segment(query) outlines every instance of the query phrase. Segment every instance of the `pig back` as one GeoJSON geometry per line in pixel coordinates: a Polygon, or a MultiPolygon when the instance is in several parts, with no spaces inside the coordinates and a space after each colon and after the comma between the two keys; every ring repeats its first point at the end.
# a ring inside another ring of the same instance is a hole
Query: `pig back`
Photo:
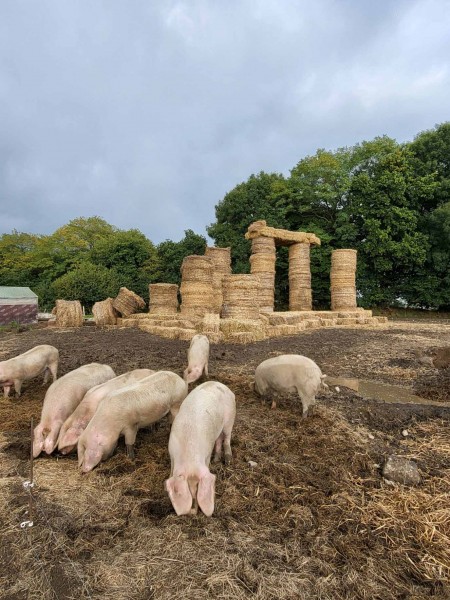
{"type": "Polygon", "coordinates": [[[215,381],[209,381],[195,388],[182,403],[179,411],[173,422],[169,442],[169,453],[171,449],[170,439],[174,438],[186,448],[192,447],[193,443],[203,444],[210,450],[223,429],[225,421],[235,416],[235,397],[233,392],[223,384],[215,381]]]}

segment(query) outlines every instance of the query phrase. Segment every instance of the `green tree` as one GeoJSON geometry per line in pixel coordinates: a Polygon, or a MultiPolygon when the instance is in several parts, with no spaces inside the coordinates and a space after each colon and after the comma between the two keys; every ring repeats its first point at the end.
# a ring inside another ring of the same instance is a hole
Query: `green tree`
{"type": "Polygon", "coordinates": [[[114,269],[109,269],[101,265],[95,265],[89,262],[83,262],[75,268],[57,279],[52,284],[52,290],[55,298],[59,298],[69,300],[79,300],[87,310],[91,310],[93,304],[106,298],[116,296],[121,285],[120,276],[114,269]]]}
{"type": "Polygon", "coordinates": [[[184,238],[178,242],[174,242],[170,240],[166,240],[157,246],[158,263],[159,271],[158,270],[159,277],[158,281],[165,283],[181,284],[181,265],[185,257],[191,255],[203,255],[205,251],[207,243],[205,237],[197,234],[193,230],[189,229],[185,231],[184,238]]]}
{"type": "Polygon", "coordinates": [[[148,284],[157,281],[160,277],[158,253],[154,245],[146,236],[136,229],[124,231],[116,231],[107,237],[102,238],[94,242],[90,257],[93,263],[114,270],[118,275],[121,285],[127,287],[148,300],[148,284]]]}
{"type": "Polygon", "coordinates": [[[264,219],[269,226],[284,228],[287,224],[284,214],[283,200],[287,191],[285,179],[279,174],[267,174],[262,172],[257,175],[251,175],[247,181],[238,185],[225,196],[216,206],[216,222],[207,227],[207,232],[217,246],[224,247],[231,246],[232,260],[232,266],[235,273],[249,273],[249,258],[252,244],[244,238],[249,225],[254,221],[264,219]]]}

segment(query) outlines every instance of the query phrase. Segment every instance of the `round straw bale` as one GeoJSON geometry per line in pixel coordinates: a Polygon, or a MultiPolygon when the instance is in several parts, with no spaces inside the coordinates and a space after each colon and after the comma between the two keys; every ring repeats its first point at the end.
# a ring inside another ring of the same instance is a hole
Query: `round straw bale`
{"type": "Polygon", "coordinates": [[[331,309],[334,310],[356,308],[356,286],[355,281],[356,269],[357,251],[352,249],[341,249],[332,251],[331,262],[330,280],[331,296],[331,309]]]}
{"type": "Polygon", "coordinates": [[[93,306],[92,310],[94,318],[95,323],[97,326],[114,325],[116,324],[119,313],[114,309],[113,304],[113,298],[108,298],[103,301],[96,302],[93,306]]]}
{"type": "Polygon", "coordinates": [[[56,320],[55,327],[81,327],[83,324],[83,314],[81,304],[79,301],[67,301],[58,299],[56,302],[56,320]]]}
{"type": "Polygon", "coordinates": [[[205,251],[205,256],[211,259],[213,270],[212,276],[213,298],[213,308],[216,313],[220,313],[223,302],[222,282],[224,275],[231,274],[231,248],[207,247],[205,251]]]}
{"type": "Polygon", "coordinates": [[[121,287],[117,296],[114,300],[113,303],[114,308],[124,317],[127,317],[137,312],[145,307],[146,305],[145,301],[139,296],[130,290],[125,287],[121,287]]]}
{"type": "Polygon", "coordinates": [[[252,239],[252,254],[259,254],[259,253],[276,255],[275,239],[269,237],[259,236],[252,239]]]}
{"type": "Polygon", "coordinates": [[[160,283],[149,285],[149,313],[154,314],[176,314],[178,310],[178,285],[174,284],[160,283]]]}
{"type": "Polygon", "coordinates": [[[292,311],[303,311],[312,309],[311,273],[310,268],[310,244],[306,243],[296,243],[289,246],[289,309],[292,311]]]}
{"type": "Polygon", "coordinates": [[[208,313],[217,312],[214,305],[213,274],[213,266],[211,257],[192,255],[184,258],[181,269],[182,281],[180,288],[182,303],[180,309],[182,314],[196,316],[200,317],[208,313]]]}
{"type": "Polygon", "coordinates": [[[251,275],[226,275],[223,281],[223,290],[224,300],[222,316],[228,318],[259,319],[259,280],[257,276],[251,275]]]}

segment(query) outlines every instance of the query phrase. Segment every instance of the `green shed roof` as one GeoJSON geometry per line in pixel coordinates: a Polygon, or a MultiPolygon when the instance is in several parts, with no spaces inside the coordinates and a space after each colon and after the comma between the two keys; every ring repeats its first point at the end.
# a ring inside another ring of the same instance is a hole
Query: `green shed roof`
{"type": "Polygon", "coordinates": [[[39,297],[28,287],[0,286],[0,299],[29,299],[39,297]]]}

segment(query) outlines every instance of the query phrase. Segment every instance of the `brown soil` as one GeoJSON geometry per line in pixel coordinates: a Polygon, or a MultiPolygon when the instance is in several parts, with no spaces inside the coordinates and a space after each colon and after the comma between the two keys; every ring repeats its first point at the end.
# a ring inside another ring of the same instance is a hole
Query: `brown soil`
{"type": "MultiPolygon", "coordinates": [[[[212,466],[217,477],[215,516],[176,517],[163,486],[171,468],[167,450],[169,423],[163,420],[156,432],[140,431],[134,463],[126,458],[122,442],[114,456],[85,477],[78,473],[76,455],[43,457],[34,461],[33,528],[20,529],[20,523],[28,519],[28,495],[20,483],[28,477],[30,417],[38,421],[45,391],[40,381],[25,382],[21,399],[0,400],[0,591],[0,597],[8,600],[60,598],[169,599],[243,598],[272,599],[448,599],[450,595],[450,431],[449,427],[450,369],[438,371],[418,361],[418,350],[430,356],[440,347],[450,344],[450,325],[400,322],[385,329],[325,329],[243,346],[227,344],[211,346],[210,375],[228,385],[236,394],[238,413],[232,440],[234,459],[232,466],[212,466]],[[301,353],[315,360],[327,375],[370,379],[410,387],[415,393],[435,402],[435,406],[390,404],[364,398],[345,388],[322,394],[313,415],[302,421],[296,397],[278,398],[277,409],[272,412],[269,401],[262,404],[250,388],[254,367],[267,357],[282,353],[301,353]],[[416,460],[423,479],[417,488],[386,484],[379,473],[385,457],[393,452],[416,460]]],[[[60,349],[60,375],[93,360],[110,364],[118,374],[140,367],[171,369],[181,374],[185,366],[188,343],[163,339],[132,329],[100,331],[88,326],[79,330],[39,329],[0,336],[0,361],[45,342],[60,349]]]]}

